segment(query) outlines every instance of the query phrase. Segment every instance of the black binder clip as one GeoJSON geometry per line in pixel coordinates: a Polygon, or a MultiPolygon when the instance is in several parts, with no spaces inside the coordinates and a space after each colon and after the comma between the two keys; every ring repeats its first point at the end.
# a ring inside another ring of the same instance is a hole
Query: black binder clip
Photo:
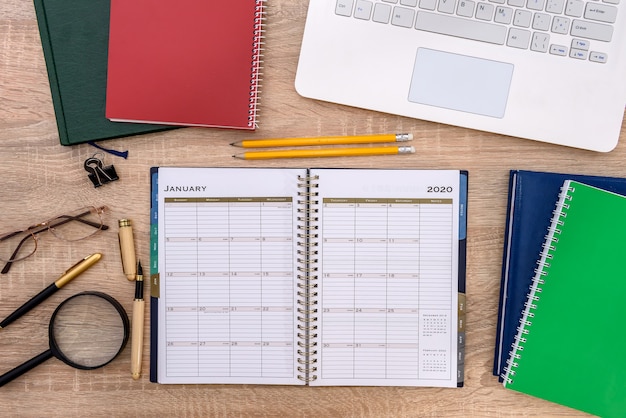
{"type": "Polygon", "coordinates": [[[108,166],[104,166],[101,160],[96,157],[97,153],[93,157],[89,158],[85,161],[84,166],[85,170],[89,173],[88,176],[96,188],[108,183],[119,179],[119,178],[113,165],[108,166]]]}

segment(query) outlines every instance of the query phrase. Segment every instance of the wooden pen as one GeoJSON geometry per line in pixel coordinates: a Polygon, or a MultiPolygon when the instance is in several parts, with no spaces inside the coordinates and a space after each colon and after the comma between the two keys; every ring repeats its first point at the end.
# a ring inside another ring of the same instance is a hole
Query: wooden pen
{"type": "Polygon", "coordinates": [[[133,379],[138,380],[141,374],[141,368],[143,347],[144,327],[144,290],[143,273],[140,261],[137,267],[137,273],[135,285],[135,294],[133,304],[131,338],[131,375],[133,379]]]}
{"type": "Polygon", "coordinates": [[[118,234],[123,270],[128,280],[135,280],[136,272],[136,256],[134,242],[134,238],[131,221],[128,219],[121,219],[119,222],[119,232],[118,234]]]}

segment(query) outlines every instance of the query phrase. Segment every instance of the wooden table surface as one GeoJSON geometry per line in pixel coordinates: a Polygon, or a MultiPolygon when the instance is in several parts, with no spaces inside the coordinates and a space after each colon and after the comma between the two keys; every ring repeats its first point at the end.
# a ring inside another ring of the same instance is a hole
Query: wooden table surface
{"type": "MultiPolygon", "coordinates": [[[[239,385],[161,385],[150,383],[146,373],[136,382],[129,375],[130,351],[128,346],[112,364],[94,371],[79,371],[54,358],[0,389],[0,413],[5,416],[409,416],[585,416],[577,411],[503,389],[491,372],[494,346],[509,169],[541,170],[602,175],[626,176],[626,124],[622,128],[622,141],[612,153],[596,153],[314,101],[300,97],[294,89],[294,78],[307,6],[306,0],[270,0],[267,5],[267,31],[260,125],[256,132],[192,128],[101,142],[108,147],[129,152],[128,160],[107,155],[104,164],[114,164],[121,180],[95,189],[88,179],[82,163],[98,150],[88,145],[60,146],[32,0],[1,0],[0,5],[0,232],[22,227],[84,205],[108,205],[110,229],[89,240],[70,244],[43,235],[36,255],[15,264],[9,274],[0,276],[0,317],[4,317],[29,297],[40,291],[77,260],[95,251],[104,253],[102,261],[10,327],[0,331],[0,374],[47,348],[47,323],[57,303],[80,290],[102,290],[116,297],[130,314],[135,286],[122,275],[116,221],[127,217],[133,221],[138,256],[146,265],[149,258],[149,167],[154,166],[267,166],[391,167],[469,170],[468,274],[467,279],[467,344],[464,389],[378,387],[302,387],[239,385]],[[260,138],[385,133],[413,132],[417,151],[415,155],[250,162],[234,159],[230,143],[246,138],[260,138]]],[[[143,367],[147,370],[149,344],[145,345],[143,367]]]]}

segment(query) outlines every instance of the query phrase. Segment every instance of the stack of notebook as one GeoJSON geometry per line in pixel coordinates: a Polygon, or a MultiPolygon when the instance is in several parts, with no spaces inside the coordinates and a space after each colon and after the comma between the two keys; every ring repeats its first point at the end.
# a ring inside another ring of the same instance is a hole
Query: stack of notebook
{"type": "Polygon", "coordinates": [[[496,347],[494,361],[494,374],[500,376],[505,387],[597,415],[606,416],[626,416],[626,360],[623,354],[626,338],[620,327],[623,300],[626,295],[626,274],[622,242],[626,232],[626,188],[626,179],[523,171],[511,172],[496,347]]]}
{"type": "Polygon", "coordinates": [[[256,123],[264,0],[245,0],[234,2],[208,2],[201,0],[167,0],[156,2],[148,0],[94,0],[87,2],[80,0],[34,0],[61,144],[69,145],[161,130],[177,126],[204,126],[253,130],[256,123]]]}

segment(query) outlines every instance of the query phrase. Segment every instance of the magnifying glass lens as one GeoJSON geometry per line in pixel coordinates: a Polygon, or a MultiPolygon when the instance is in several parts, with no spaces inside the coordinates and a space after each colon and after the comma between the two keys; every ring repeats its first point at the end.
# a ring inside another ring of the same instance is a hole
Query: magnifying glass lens
{"type": "Polygon", "coordinates": [[[127,337],[127,331],[123,319],[115,305],[105,298],[94,294],[84,293],[65,301],[55,314],[50,326],[50,342],[51,348],[55,355],[75,367],[86,369],[96,368],[104,365],[111,361],[119,352],[127,337]]]}

